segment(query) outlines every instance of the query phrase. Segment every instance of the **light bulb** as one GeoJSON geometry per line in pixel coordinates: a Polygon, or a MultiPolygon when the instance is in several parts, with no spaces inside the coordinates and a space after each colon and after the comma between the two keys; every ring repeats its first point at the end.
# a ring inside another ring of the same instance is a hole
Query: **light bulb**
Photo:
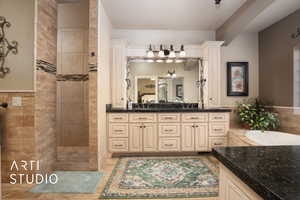
{"type": "Polygon", "coordinates": [[[185,51],[181,51],[180,53],[180,57],[185,57],[186,56],[186,52],[185,51]]]}
{"type": "Polygon", "coordinates": [[[155,61],[158,63],[162,63],[164,61],[160,59],[155,61]]]}
{"type": "Polygon", "coordinates": [[[149,63],[153,63],[155,61],[151,59],[146,61],[149,63]]]}
{"type": "Polygon", "coordinates": [[[170,52],[169,57],[171,58],[175,58],[176,56],[173,46],[172,44],[170,47],[170,52]]]}
{"type": "Polygon", "coordinates": [[[169,55],[170,58],[175,58],[176,56],[175,52],[173,51],[171,51],[169,55]]]}
{"type": "Polygon", "coordinates": [[[183,60],[179,59],[175,59],[177,60],[174,62],[179,63],[183,63],[183,60]]]}
{"type": "Polygon", "coordinates": [[[184,45],[181,45],[180,57],[185,57],[186,56],[186,52],[184,50],[184,45]]]}
{"type": "Polygon", "coordinates": [[[150,44],[149,49],[147,53],[147,57],[151,57],[150,58],[154,57],[154,53],[152,49],[152,44],[151,46],[150,44]]]}
{"type": "Polygon", "coordinates": [[[151,58],[155,56],[154,55],[153,51],[148,51],[147,56],[147,57],[151,58]]]}
{"type": "Polygon", "coordinates": [[[158,54],[159,57],[165,57],[163,49],[163,47],[164,46],[160,45],[160,50],[158,54]]]}
{"type": "Polygon", "coordinates": [[[165,61],[167,62],[165,63],[172,63],[174,61],[170,59],[169,59],[165,61]]]}

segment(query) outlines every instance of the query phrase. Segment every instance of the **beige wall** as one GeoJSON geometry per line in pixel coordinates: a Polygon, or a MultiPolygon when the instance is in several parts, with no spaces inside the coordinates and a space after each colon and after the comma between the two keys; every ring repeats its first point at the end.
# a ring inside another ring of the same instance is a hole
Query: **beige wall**
{"type": "Polygon", "coordinates": [[[223,46],[221,49],[221,106],[235,106],[236,102],[244,100],[250,98],[254,98],[258,97],[258,86],[259,72],[258,64],[259,60],[258,55],[258,33],[243,33],[238,36],[227,46],[223,46]],[[227,97],[227,62],[249,62],[249,97],[227,97]]]}
{"type": "Polygon", "coordinates": [[[9,41],[16,40],[19,44],[18,51],[19,49],[18,55],[10,54],[7,58],[5,66],[7,66],[11,69],[10,73],[6,75],[4,79],[0,78],[0,91],[33,91],[34,89],[34,47],[35,16],[35,0],[0,0],[0,15],[5,17],[13,25],[8,29],[6,34],[9,41]]]}
{"type": "Polygon", "coordinates": [[[300,26],[299,22],[300,16],[300,9],[294,13],[259,33],[259,46],[260,68],[259,72],[260,72],[259,84],[260,92],[259,94],[262,99],[270,102],[274,105],[279,106],[292,106],[293,104],[293,48],[300,44],[300,36],[296,39],[291,39],[291,34],[296,32],[300,26]]]}

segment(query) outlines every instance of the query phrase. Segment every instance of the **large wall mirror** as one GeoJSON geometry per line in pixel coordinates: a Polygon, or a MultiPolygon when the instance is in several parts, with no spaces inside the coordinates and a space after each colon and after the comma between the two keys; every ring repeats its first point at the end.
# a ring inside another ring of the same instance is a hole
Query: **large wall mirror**
{"type": "Polygon", "coordinates": [[[199,59],[184,60],[170,63],[139,59],[134,59],[129,61],[127,66],[129,86],[127,92],[128,99],[138,103],[197,103],[199,100],[199,89],[197,86],[197,82],[199,79],[199,59]]]}

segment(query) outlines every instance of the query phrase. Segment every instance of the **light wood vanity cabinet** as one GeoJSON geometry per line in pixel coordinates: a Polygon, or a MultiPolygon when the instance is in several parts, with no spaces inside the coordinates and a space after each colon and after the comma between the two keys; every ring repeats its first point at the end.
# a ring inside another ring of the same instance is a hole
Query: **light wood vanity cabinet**
{"type": "Polygon", "coordinates": [[[109,131],[108,135],[109,139],[109,152],[113,153],[118,152],[193,152],[210,151],[214,146],[227,146],[227,134],[229,127],[229,113],[147,113],[110,113],[108,116],[108,123],[109,131]]]}
{"type": "Polygon", "coordinates": [[[220,168],[220,176],[219,193],[220,199],[225,200],[263,200],[263,199],[237,177],[228,169],[223,165],[221,163],[220,168]]]}

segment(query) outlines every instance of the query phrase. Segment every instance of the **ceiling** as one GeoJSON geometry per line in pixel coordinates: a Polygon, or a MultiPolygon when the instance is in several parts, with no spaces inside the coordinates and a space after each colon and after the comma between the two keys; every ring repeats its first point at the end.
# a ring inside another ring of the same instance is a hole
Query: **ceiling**
{"type": "Polygon", "coordinates": [[[247,32],[258,32],[266,28],[282,19],[291,14],[300,8],[300,0],[275,0],[274,2],[261,13],[247,26],[246,31],[247,32]]]}
{"type": "Polygon", "coordinates": [[[223,0],[219,9],[215,5],[214,0],[140,0],[102,0],[103,5],[112,23],[114,28],[127,29],[161,29],[184,30],[215,30],[223,24],[246,0],[223,0]]]}

